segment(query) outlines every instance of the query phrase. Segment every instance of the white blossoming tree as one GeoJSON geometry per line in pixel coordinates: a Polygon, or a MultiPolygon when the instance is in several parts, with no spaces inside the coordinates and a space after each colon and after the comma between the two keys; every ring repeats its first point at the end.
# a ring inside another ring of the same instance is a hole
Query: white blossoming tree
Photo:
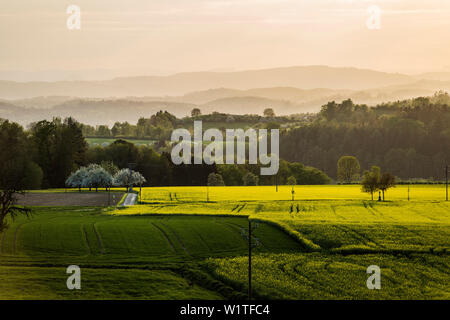
{"type": "Polygon", "coordinates": [[[66,181],[66,185],[70,187],[77,188],[81,191],[81,188],[89,188],[90,189],[95,188],[97,192],[99,188],[106,188],[107,191],[112,185],[124,187],[128,189],[133,186],[143,186],[141,185],[147,181],[141,173],[128,169],[119,170],[114,176],[103,167],[97,164],[90,164],[89,166],[80,168],[71,174],[66,181]]]}
{"type": "Polygon", "coordinates": [[[77,188],[79,189],[79,192],[81,192],[81,188],[84,187],[84,181],[87,177],[88,175],[88,171],[86,167],[81,167],[70,175],[66,180],[66,185],[70,187],[77,188]]]}
{"type": "Polygon", "coordinates": [[[137,185],[142,186],[142,184],[146,182],[146,179],[138,172],[125,168],[127,169],[121,169],[114,177],[114,185],[119,186],[125,187],[128,189],[127,190],[133,186],[137,185]]]}
{"type": "Polygon", "coordinates": [[[84,180],[83,183],[86,187],[93,188],[95,188],[97,193],[99,187],[100,188],[106,188],[106,190],[113,185],[113,178],[111,174],[101,167],[99,166],[100,167],[95,167],[88,171],[88,174],[84,180]]]}

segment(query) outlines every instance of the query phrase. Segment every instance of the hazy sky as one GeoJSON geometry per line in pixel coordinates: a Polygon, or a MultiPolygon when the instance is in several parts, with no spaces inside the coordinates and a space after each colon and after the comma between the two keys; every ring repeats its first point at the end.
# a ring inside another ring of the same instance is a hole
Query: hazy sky
{"type": "Polygon", "coordinates": [[[1,0],[0,5],[0,78],[28,80],[40,77],[44,80],[64,78],[106,78],[115,76],[163,74],[186,71],[213,70],[224,71],[298,65],[314,65],[349,66],[410,73],[429,71],[450,71],[450,0],[186,0],[1,0]],[[66,25],[67,16],[66,9],[71,4],[81,7],[81,30],[69,30],[66,25]],[[369,16],[367,10],[372,4],[381,7],[381,30],[369,30],[365,23],[369,16]]]}

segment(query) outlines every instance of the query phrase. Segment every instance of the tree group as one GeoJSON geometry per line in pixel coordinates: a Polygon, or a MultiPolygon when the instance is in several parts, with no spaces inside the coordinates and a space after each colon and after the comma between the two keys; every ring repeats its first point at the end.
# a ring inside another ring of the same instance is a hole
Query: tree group
{"type": "Polygon", "coordinates": [[[361,183],[363,192],[370,193],[373,201],[373,194],[378,191],[382,191],[382,200],[385,201],[385,192],[390,188],[395,187],[396,183],[396,178],[392,174],[387,172],[382,174],[380,168],[377,166],[371,166],[373,167],[369,170],[364,171],[363,176],[361,183]]]}
{"type": "Polygon", "coordinates": [[[125,169],[118,170],[114,175],[100,165],[96,164],[90,164],[89,166],[80,168],[72,173],[66,180],[66,185],[70,187],[77,188],[81,191],[81,188],[88,188],[90,189],[95,188],[97,192],[99,187],[107,189],[115,186],[126,187],[127,189],[137,185],[141,186],[146,180],[140,173],[127,168],[125,169]]]}

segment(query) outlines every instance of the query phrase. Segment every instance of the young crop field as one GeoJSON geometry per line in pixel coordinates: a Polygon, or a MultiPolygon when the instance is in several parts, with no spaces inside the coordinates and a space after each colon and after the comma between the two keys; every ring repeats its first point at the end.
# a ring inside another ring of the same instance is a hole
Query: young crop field
{"type": "MultiPolygon", "coordinates": [[[[21,298],[38,299],[42,298],[123,299],[131,298],[160,299],[216,299],[239,293],[229,289],[223,293],[205,288],[205,280],[199,281],[203,271],[196,266],[198,262],[211,257],[230,257],[243,256],[247,251],[247,243],[243,234],[248,224],[247,220],[241,217],[136,216],[111,216],[98,207],[34,207],[34,216],[30,219],[22,217],[11,223],[9,229],[0,236],[0,299],[21,298]],[[67,290],[65,282],[66,277],[65,268],[73,264],[81,266],[85,280],[82,291],[74,292],[67,290]]],[[[254,234],[260,238],[261,246],[255,252],[296,252],[302,249],[298,243],[275,227],[262,224],[254,234]]]]}
{"type": "MultiPolygon", "coordinates": [[[[184,187],[142,188],[141,204],[129,207],[33,207],[33,218],[18,217],[0,237],[0,299],[20,298],[95,299],[213,299],[245,298],[247,289],[248,219],[256,228],[253,234],[259,245],[253,249],[253,268],[254,297],[262,299],[450,299],[450,293],[450,203],[445,201],[445,188],[439,185],[410,185],[410,201],[407,186],[398,186],[387,193],[385,202],[371,201],[370,196],[361,192],[359,186],[296,186],[293,201],[290,186],[270,187],[184,187]],[[83,290],[67,291],[65,268],[74,263],[82,268],[83,290]],[[366,270],[369,265],[378,265],[382,271],[382,290],[369,290],[366,285],[367,275],[366,270]]],[[[55,190],[54,195],[64,197],[63,190],[55,190]]]]}
{"type": "MultiPolygon", "coordinates": [[[[438,256],[428,255],[397,256],[380,254],[354,255],[347,256],[310,253],[308,254],[262,254],[254,257],[252,267],[254,271],[253,282],[255,293],[258,298],[283,299],[450,299],[450,294],[448,286],[449,275],[448,260],[438,256]],[[370,265],[380,266],[382,273],[381,290],[368,290],[365,284],[367,279],[366,268],[370,265]]],[[[246,282],[246,274],[242,271],[247,265],[247,261],[243,256],[230,259],[210,259],[204,264],[217,275],[236,285],[246,282]]]]}
{"type": "MultiPolygon", "coordinates": [[[[274,187],[184,187],[144,189],[142,193],[142,205],[114,211],[117,215],[138,214],[171,215],[175,214],[239,216],[247,216],[254,221],[261,221],[276,226],[297,240],[305,251],[314,253],[265,254],[255,258],[255,289],[261,298],[314,299],[387,299],[400,298],[405,299],[448,298],[450,291],[448,284],[450,277],[449,259],[450,241],[450,203],[445,201],[445,190],[443,186],[414,185],[409,187],[410,200],[408,201],[408,186],[400,186],[386,193],[387,202],[370,201],[369,195],[362,193],[359,186],[296,186],[293,202],[290,186],[278,186],[278,193],[274,187]],[[378,293],[369,290],[364,286],[365,268],[377,262],[388,270],[389,276],[385,283],[387,289],[378,293]]],[[[245,286],[246,275],[245,271],[246,257],[237,257],[230,259],[217,258],[208,260],[207,269],[218,277],[238,287],[245,286]]]]}

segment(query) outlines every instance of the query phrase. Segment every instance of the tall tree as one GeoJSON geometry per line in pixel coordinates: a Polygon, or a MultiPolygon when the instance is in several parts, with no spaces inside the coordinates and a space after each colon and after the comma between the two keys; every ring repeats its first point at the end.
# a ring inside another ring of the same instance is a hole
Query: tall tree
{"type": "Polygon", "coordinates": [[[57,126],[54,122],[50,122],[46,120],[43,120],[31,125],[31,129],[32,139],[34,149],[34,159],[37,164],[42,168],[44,174],[43,181],[43,187],[46,188],[50,187],[52,182],[50,180],[49,174],[52,170],[52,166],[54,153],[53,148],[55,144],[55,134],[57,126]]]}
{"type": "Polygon", "coordinates": [[[31,214],[31,210],[17,205],[18,195],[23,194],[26,189],[39,188],[42,181],[42,170],[31,160],[27,138],[21,126],[15,123],[11,123],[0,119],[0,213],[0,233],[8,227],[7,216],[13,219],[19,214],[24,214],[28,216],[31,214]]]}
{"type": "Polygon", "coordinates": [[[337,167],[338,179],[343,182],[346,183],[350,183],[355,180],[359,179],[360,168],[360,164],[357,158],[353,156],[343,156],[338,160],[337,167]]]}
{"type": "Polygon", "coordinates": [[[83,136],[82,132],[81,125],[71,118],[67,118],[63,123],[59,118],[55,118],[52,122],[46,121],[41,121],[31,126],[31,133],[34,149],[34,158],[37,164],[42,168],[44,176],[44,187],[64,187],[66,179],[73,171],[87,162],[87,152],[88,146],[83,136]]]}
{"type": "Polygon", "coordinates": [[[250,172],[247,172],[243,177],[243,185],[246,186],[257,186],[258,184],[258,176],[250,172]]]}
{"type": "Polygon", "coordinates": [[[369,171],[364,171],[362,181],[362,191],[368,193],[372,194],[371,195],[372,201],[373,199],[373,194],[377,191],[379,190],[380,182],[380,168],[377,166],[372,166],[371,170],[369,171]]]}
{"type": "Polygon", "coordinates": [[[85,165],[87,161],[87,153],[88,145],[83,136],[80,124],[72,118],[66,118],[62,124],[58,125],[56,132],[53,158],[51,171],[48,173],[51,178],[52,183],[52,187],[63,187],[66,179],[72,172],[81,166],[85,165]]]}
{"type": "Polygon", "coordinates": [[[120,139],[115,141],[111,144],[105,148],[108,159],[112,161],[114,164],[120,168],[126,168],[128,165],[128,163],[133,163],[137,162],[138,156],[138,148],[134,144],[124,140],[120,139]]]}
{"type": "Polygon", "coordinates": [[[273,109],[271,108],[266,108],[263,112],[264,116],[270,118],[271,118],[275,117],[275,113],[273,109]]]}
{"type": "Polygon", "coordinates": [[[297,184],[296,178],[293,176],[289,176],[291,177],[288,177],[287,181],[287,185],[294,186],[297,184]]]}
{"type": "Polygon", "coordinates": [[[197,117],[201,116],[201,110],[198,108],[193,108],[191,112],[191,117],[197,117]]]}
{"type": "Polygon", "coordinates": [[[384,202],[385,200],[385,192],[390,188],[395,187],[396,183],[396,179],[395,176],[390,173],[387,172],[382,174],[380,180],[379,184],[379,188],[382,192],[382,197],[384,202]]]}

